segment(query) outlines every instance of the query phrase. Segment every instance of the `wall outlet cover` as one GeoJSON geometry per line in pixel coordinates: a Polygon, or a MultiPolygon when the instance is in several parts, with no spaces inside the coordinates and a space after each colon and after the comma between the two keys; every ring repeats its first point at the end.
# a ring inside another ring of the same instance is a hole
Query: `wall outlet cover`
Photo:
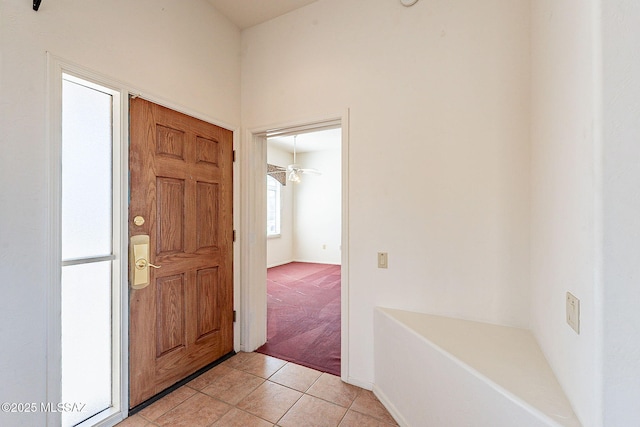
{"type": "Polygon", "coordinates": [[[580,326],[579,328],[580,320],[580,300],[568,291],[566,294],[566,318],[567,324],[573,328],[576,333],[580,334],[580,326]]]}

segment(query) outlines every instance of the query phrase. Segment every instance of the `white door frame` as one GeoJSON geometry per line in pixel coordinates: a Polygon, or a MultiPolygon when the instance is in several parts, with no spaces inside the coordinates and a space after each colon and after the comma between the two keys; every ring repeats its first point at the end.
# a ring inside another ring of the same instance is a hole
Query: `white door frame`
{"type": "Polygon", "coordinates": [[[284,135],[325,129],[331,127],[340,127],[342,131],[341,146],[342,178],[341,283],[341,377],[345,382],[349,377],[349,332],[348,326],[349,316],[349,202],[348,192],[349,186],[349,110],[342,113],[275,125],[250,128],[245,131],[241,152],[241,209],[240,218],[241,224],[240,243],[241,247],[240,264],[240,350],[249,352],[254,351],[266,342],[267,335],[266,256],[266,198],[265,183],[267,156],[266,142],[267,136],[284,135]]]}

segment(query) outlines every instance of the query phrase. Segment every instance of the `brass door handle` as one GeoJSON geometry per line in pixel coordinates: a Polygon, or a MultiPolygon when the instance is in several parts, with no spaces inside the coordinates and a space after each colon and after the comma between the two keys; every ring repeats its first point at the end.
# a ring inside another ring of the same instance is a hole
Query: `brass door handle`
{"type": "Polygon", "coordinates": [[[142,257],[135,262],[136,269],[140,270],[145,268],[147,267],[151,267],[157,269],[161,268],[161,266],[159,266],[152,264],[142,257]]]}
{"type": "Polygon", "coordinates": [[[149,285],[150,281],[149,267],[156,269],[162,268],[161,266],[152,264],[148,261],[150,248],[148,235],[137,235],[135,236],[131,236],[130,243],[130,275],[131,287],[134,289],[142,289],[149,285]]]}

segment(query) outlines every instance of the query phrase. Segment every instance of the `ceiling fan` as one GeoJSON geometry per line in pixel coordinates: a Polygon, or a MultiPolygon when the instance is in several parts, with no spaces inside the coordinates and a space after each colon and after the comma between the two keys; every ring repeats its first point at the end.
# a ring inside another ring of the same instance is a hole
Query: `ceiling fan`
{"type": "Polygon", "coordinates": [[[293,150],[293,163],[287,166],[287,178],[289,181],[298,183],[301,182],[301,174],[308,174],[321,175],[321,172],[319,170],[312,168],[303,168],[296,164],[296,141],[297,135],[294,135],[293,150]]]}

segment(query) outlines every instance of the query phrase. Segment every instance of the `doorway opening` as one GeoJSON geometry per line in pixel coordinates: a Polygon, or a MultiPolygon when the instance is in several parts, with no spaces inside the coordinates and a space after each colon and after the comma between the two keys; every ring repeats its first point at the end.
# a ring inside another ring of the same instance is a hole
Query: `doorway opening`
{"type": "Polygon", "coordinates": [[[340,376],[341,324],[341,215],[342,211],[341,146],[341,128],[336,128],[267,138],[266,214],[267,224],[267,342],[256,351],[340,376]]]}
{"type": "MultiPolygon", "coordinates": [[[[339,215],[339,240],[332,248],[339,250],[339,261],[334,265],[340,269],[334,276],[338,275],[340,284],[339,312],[340,324],[340,349],[339,354],[340,376],[345,381],[349,382],[348,361],[348,309],[349,305],[348,276],[348,231],[349,227],[348,214],[348,139],[349,135],[348,122],[348,109],[341,114],[313,120],[248,130],[242,157],[243,183],[243,200],[247,202],[240,216],[244,232],[240,234],[242,251],[241,270],[243,277],[241,287],[241,350],[246,351],[255,351],[267,342],[267,265],[275,262],[267,260],[267,225],[267,180],[268,141],[277,137],[302,138],[301,135],[323,131],[333,130],[339,135],[340,157],[339,165],[340,181],[338,193],[340,202],[339,215]]],[[[312,179],[318,176],[302,173],[300,186],[310,183],[312,179]]],[[[296,160],[300,169],[321,169],[303,164],[305,154],[296,160]]],[[[322,244],[326,245],[326,254],[330,251],[331,243],[326,241],[313,243],[322,249],[322,244]]]]}

